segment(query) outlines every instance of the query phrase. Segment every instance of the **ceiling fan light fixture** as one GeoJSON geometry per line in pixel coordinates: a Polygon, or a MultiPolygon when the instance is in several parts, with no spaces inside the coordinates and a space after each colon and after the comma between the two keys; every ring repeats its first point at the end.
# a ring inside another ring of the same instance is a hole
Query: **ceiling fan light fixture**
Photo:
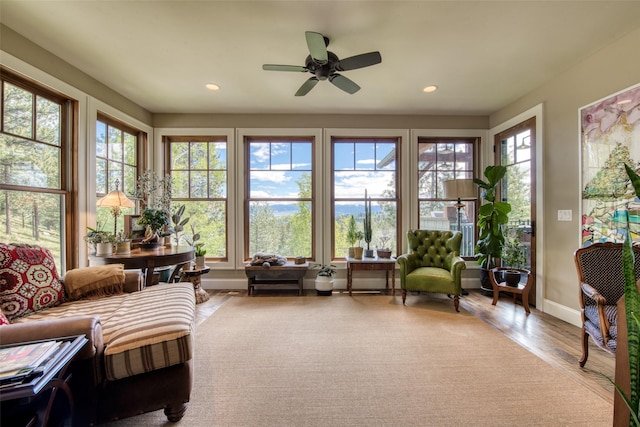
{"type": "Polygon", "coordinates": [[[430,86],[426,86],[423,90],[423,92],[427,93],[431,93],[436,91],[439,88],[435,85],[428,85],[430,86]]]}
{"type": "Polygon", "coordinates": [[[219,90],[221,88],[217,85],[212,83],[209,83],[205,85],[206,88],[210,90],[215,91],[219,90]]]}

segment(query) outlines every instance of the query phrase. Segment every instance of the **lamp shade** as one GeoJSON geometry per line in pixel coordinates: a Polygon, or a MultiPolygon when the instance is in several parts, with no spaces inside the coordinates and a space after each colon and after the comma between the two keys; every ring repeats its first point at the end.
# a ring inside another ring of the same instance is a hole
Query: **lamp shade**
{"type": "Polygon", "coordinates": [[[123,207],[132,208],[135,206],[133,202],[123,192],[118,190],[115,190],[110,192],[106,195],[98,200],[96,204],[99,207],[123,207]]]}
{"type": "Polygon", "coordinates": [[[473,179],[454,179],[450,180],[444,181],[444,197],[450,199],[458,199],[473,198],[477,196],[477,189],[476,185],[473,181],[473,179]]]}

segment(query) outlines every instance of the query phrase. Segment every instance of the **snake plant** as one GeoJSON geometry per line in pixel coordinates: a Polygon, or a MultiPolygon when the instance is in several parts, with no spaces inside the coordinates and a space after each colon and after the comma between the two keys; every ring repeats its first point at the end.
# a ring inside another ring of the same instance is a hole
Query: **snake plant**
{"type": "MultiPolygon", "coordinates": [[[[634,264],[634,254],[632,248],[631,236],[627,225],[623,249],[623,269],[625,280],[624,292],[628,335],[628,346],[630,370],[630,396],[626,395],[618,384],[614,385],[623,398],[630,410],[630,424],[637,427],[640,426],[640,295],[635,277],[634,264]]],[[[630,167],[625,164],[625,168],[635,191],[636,197],[640,197],[640,177],[630,167]]]]}

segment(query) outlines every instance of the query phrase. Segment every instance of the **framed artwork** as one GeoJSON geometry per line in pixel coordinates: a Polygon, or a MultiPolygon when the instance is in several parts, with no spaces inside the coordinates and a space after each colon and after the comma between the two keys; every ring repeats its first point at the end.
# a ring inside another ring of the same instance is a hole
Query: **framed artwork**
{"type": "Polygon", "coordinates": [[[131,234],[131,238],[132,242],[137,242],[143,239],[145,234],[145,227],[138,224],[138,220],[140,217],[140,215],[124,215],[124,230],[125,234],[131,234]]]}
{"type": "Polygon", "coordinates": [[[628,165],[637,172],[640,172],[640,83],[580,109],[581,197],[582,245],[587,246],[592,243],[609,241],[620,242],[624,239],[623,232],[626,227],[626,218],[628,213],[630,230],[633,240],[640,239],[640,201],[635,196],[635,192],[625,171],[624,164],[628,165]]]}

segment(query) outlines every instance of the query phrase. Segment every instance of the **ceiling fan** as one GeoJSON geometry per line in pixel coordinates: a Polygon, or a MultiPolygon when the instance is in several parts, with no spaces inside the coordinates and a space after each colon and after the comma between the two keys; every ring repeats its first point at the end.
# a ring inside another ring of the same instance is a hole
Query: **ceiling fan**
{"type": "Polygon", "coordinates": [[[329,43],[329,38],[317,32],[306,31],[305,33],[308,49],[310,54],[306,58],[304,66],[264,64],[262,70],[277,71],[308,72],[314,75],[305,82],[298,90],[294,96],[304,96],[321,80],[328,80],[338,88],[350,94],[357,92],[361,88],[354,82],[337,72],[353,70],[381,63],[381,54],[377,51],[357,55],[340,60],[334,53],[327,50],[329,43]]]}

